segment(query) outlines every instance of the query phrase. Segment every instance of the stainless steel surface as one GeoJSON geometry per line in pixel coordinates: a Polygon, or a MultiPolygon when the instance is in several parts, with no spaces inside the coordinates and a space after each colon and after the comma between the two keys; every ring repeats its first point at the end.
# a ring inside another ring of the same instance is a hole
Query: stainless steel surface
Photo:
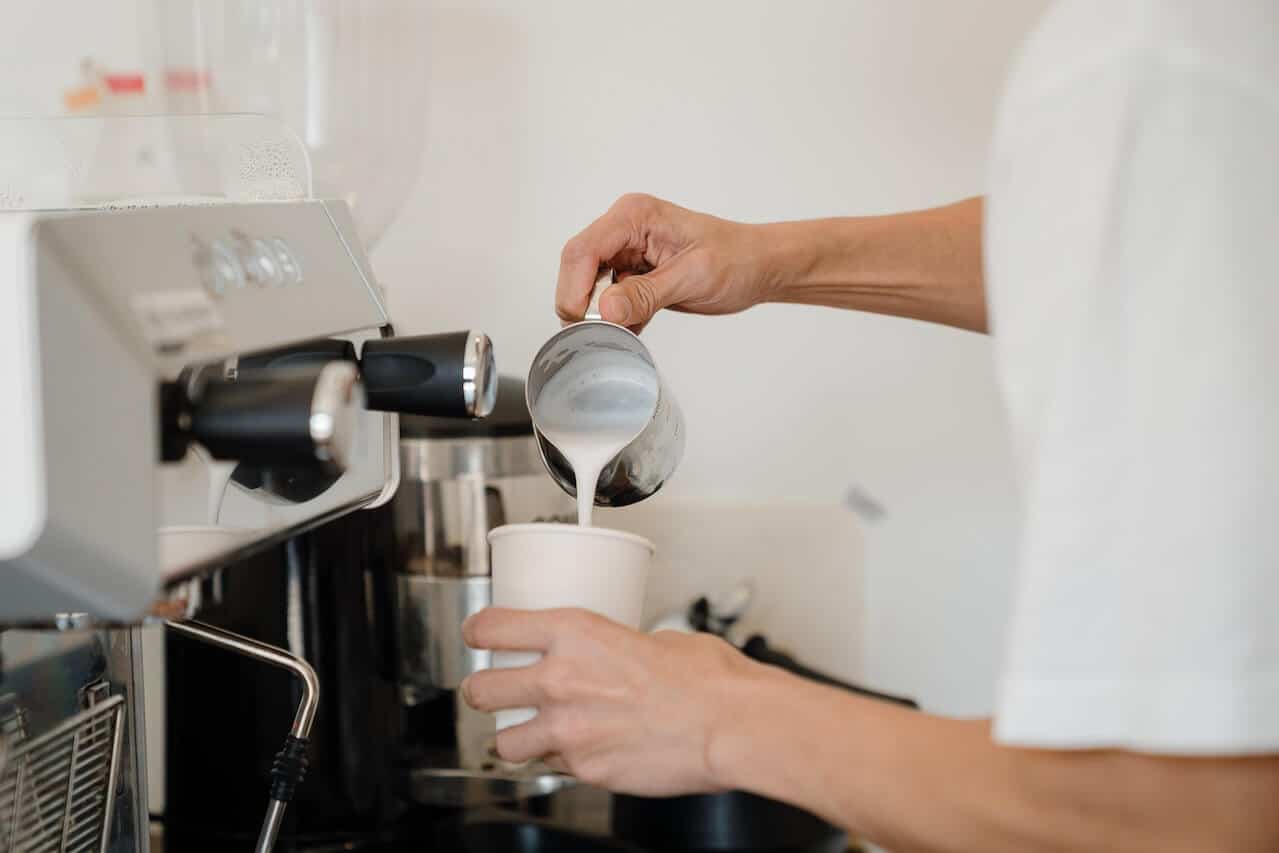
{"type": "Polygon", "coordinates": [[[323,366],[317,379],[312,399],[308,427],[311,439],[315,446],[317,459],[339,473],[345,471],[353,452],[353,445],[357,432],[357,422],[364,409],[357,367],[347,362],[334,362],[323,366]]]}
{"type": "Polygon", "coordinates": [[[409,772],[406,780],[407,796],[415,803],[448,808],[458,808],[511,803],[556,792],[576,783],[576,779],[553,772],[541,765],[531,765],[519,770],[497,771],[445,768],[415,768],[409,772]]]}
{"type": "Polygon", "coordinates": [[[401,440],[401,486],[392,504],[396,540],[397,596],[395,619],[400,656],[398,671],[402,700],[411,705],[437,694],[440,689],[455,689],[466,676],[489,665],[490,652],[470,650],[461,640],[461,623],[491,601],[488,532],[503,524],[572,518],[574,503],[546,477],[532,435],[502,437],[413,438],[401,440]]]}
{"type": "Polygon", "coordinates": [[[40,851],[107,851],[110,843],[115,792],[120,774],[125,697],[116,694],[61,722],[36,738],[27,736],[24,710],[13,709],[18,724],[6,731],[6,720],[0,720],[0,737],[4,742],[4,760],[0,770],[0,850],[36,853],[40,851]]]}
{"type": "Polygon", "coordinates": [[[588,319],[567,326],[548,340],[533,359],[526,384],[526,394],[529,411],[534,413],[535,437],[546,469],[558,485],[571,495],[578,493],[573,470],[561,452],[537,429],[536,402],[542,389],[550,378],[580,354],[594,350],[611,350],[629,353],[649,366],[657,377],[658,395],[654,411],[644,430],[603,468],[596,486],[595,501],[596,506],[615,507],[633,504],[656,493],[673,473],[682,458],[685,440],[682,414],[667,384],[662,381],[651,354],[639,337],[624,327],[597,319],[588,319]]]}
{"type": "Polygon", "coordinates": [[[531,435],[500,438],[413,439],[401,441],[401,468],[402,484],[393,503],[398,550],[397,563],[400,572],[441,576],[488,576],[489,567],[488,531],[501,524],[551,520],[572,515],[573,503],[547,479],[531,435]]]}
{"type": "Polygon", "coordinates": [[[402,483],[407,489],[417,484],[478,475],[493,479],[524,477],[544,478],[544,468],[532,436],[500,438],[401,439],[400,444],[402,483]]]}
{"type": "Polygon", "coordinates": [[[271,800],[268,807],[258,839],[255,845],[255,853],[269,853],[273,850],[279,834],[279,830],[282,823],[285,809],[287,804],[278,800],[271,800]]]}
{"type": "Polygon", "coordinates": [[[11,287],[0,289],[0,338],[17,341],[17,358],[0,361],[0,388],[14,391],[17,444],[0,448],[0,468],[13,474],[0,492],[0,624],[51,625],[56,612],[85,612],[98,624],[138,622],[168,586],[241,559],[266,544],[388,496],[397,474],[396,417],[376,412],[353,412],[349,432],[338,419],[317,418],[314,425],[346,472],[284,495],[264,480],[234,476],[235,466],[193,451],[177,462],[159,462],[160,386],[193,369],[211,365],[222,375],[237,356],[303,340],[332,337],[360,344],[389,333],[389,321],[342,203],[297,201],[289,202],[4,214],[0,219],[0,263],[15,271],[11,287]],[[287,252],[296,277],[262,280],[264,247],[287,252]]]}
{"type": "MultiPolygon", "coordinates": [[[[303,686],[303,694],[290,731],[291,737],[307,741],[318,708],[320,687],[318,677],[313,668],[303,659],[283,650],[211,625],[195,622],[167,621],[166,626],[170,629],[202,642],[222,648],[286,670],[298,677],[303,686]]],[[[275,846],[287,803],[271,797],[255,847],[256,853],[269,853],[275,846]]]]}
{"type": "Polygon", "coordinates": [[[464,405],[468,415],[477,418],[487,417],[492,411],[496,402],[498,379],[492,344],[488,336],[482,332],[469,331],[462,371],[464,405]]]}
{"type": "Polygon", "coordinates": [[[583,319],[588,320],[602,320],[602,316],[599,303],[603,293],[611,284],[616,282],[616,272],[611,268],[605,267],[599,270],[583,319]]]}
{"type": "Polygon", "coordinates": [[[461,626],[468,617],[491,603],[491,579],[487,577],[439,577],[400,573],[397,577],[398,588],[397,627],[400,648],[399,675],[402,694],[411,703],[418,696],[427,695],[435,688],[456,689],[464,678],[472,673],[489,667],[492,657],[490,651],[470,649],[462,639],[461,626]]]}
{"type": "MultiPolygon", "coordinates": [[[[9,754],[0,763],[0,850],[58,849],[59,838],[43,847],[12,845],[13,832],[28,832],[34,827],[17,819],[17,812],[29,810],[32,802],[48,805],[51,796],[58,795],[55,774],[70,770],[68,759],[79,762],[74,789],[63,792],[76,801],[69,813],[63,805],[58,820],[69,814],[68,835],[80,838],[70,849],[134,853],[147,851],[144,717],[141,678],[140,630],[34,631],[11,629],[0,631],[3,672],[0,694],[0,717],[12,721],[7,725],[0,723],[0,752],[9,754]],[[26,780],[39,782],[38,789],[27,785],[20,799],[10,785],[20,763],[27,767],[26,780]],[[112,716],[109,745],[102,733],[105,718],[90,718],[94,713],[112,716]],[[86,827],[92,811],[101,819],[101,837],[86,827]],[[80,753],[73,755],[64,747],[75,748],[75,732],[80,732],[80,753]],[[94,812],[92,802],[98,802],[108,813],[94,812]]],[[[47,836],[48,821],[40,825],[47,836]]]]}
{"type": "Polygon", "coordinates": [[[149,806],[145,698],[145,685],[143,671],[143,631],[138,628],[110,631],[107,652],[107,677],[113,690],[126,697],[123,761],[119,769],[120,780],[114,819],[118,824],[111,852],[130,850],[147,853],[149,806]]]}

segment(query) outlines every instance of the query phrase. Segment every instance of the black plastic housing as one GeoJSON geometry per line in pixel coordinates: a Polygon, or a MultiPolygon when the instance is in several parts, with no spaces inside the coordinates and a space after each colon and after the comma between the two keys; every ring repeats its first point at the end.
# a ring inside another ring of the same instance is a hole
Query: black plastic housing
{"type": "Polygon", "coordinates": [[[470,332],[455,332],[445,334],[372,340],[364,342],[360,361],[368,408],[373,410],[440,417],[469,417],[464,395],[463,368],[470,332]]]}
{"type": "Polygon", "coordinates": [[[299,464],[317,464],[316,449],[310,430],[312,403],[319,374],[319,369],[296,369],[245,374],[235,380],[215,379],[204,384],[190,410],[189,436],[199,443],[215,458],[242,462],[278,465],[299,464]]]}

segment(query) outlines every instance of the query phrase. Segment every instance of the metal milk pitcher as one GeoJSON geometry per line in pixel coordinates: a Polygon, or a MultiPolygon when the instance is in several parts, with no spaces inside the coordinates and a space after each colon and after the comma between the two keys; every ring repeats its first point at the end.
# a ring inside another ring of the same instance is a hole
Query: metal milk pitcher
{"type": "Polygon", "coordinates": [[[605,268],[600,271],[585,318],[562,329],[545,343],[534,358],[526,382],[526,402],[533,419],[534,433],[544,465],[556,483],[570,495],[576,496],[576,482],[573,468],[561,452],[539,429],[536,403],[545,384],[576,357],[603,349],[627,354],[652,373],[657,389],[656,404],[647,424],[638,435],[603,467],[597,484],[594,504],[603,507],[620,507],[638,502],[656,493],[676,469],[683,454],[685,439],[683,418],[677,403],[658,373],[650,352],[638,336],[624,327],[602,320],[598,306],[601,293],[615,280],[613,270],[605,268]]]}

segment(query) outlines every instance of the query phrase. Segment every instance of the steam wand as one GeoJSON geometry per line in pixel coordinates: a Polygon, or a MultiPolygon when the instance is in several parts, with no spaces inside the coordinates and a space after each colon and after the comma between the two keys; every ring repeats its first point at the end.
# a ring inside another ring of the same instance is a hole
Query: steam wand
{"type": "Polygon", "coordinates": [[[166,620],[165,624],[170,629],[204,643],[220,647],[292,672],[302,682],[303,692],[290,732],[272,764],[269,807],[255,848],[255,853],[269,853],[275,845],[286,807],[306,773],[307,765],[306,753],[310,731],[319,703],[319,681],[314,669],[303,659],[276,647],[197,621],[178,622],[166,620]]]}

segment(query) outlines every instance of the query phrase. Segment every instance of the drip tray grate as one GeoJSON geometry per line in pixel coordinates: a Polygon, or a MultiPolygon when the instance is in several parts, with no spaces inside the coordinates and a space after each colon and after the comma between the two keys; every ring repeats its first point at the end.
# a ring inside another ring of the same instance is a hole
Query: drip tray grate
{"type": "Polygon", "coordinates": [[[18,710],[0,720],[0,853],[83,853],[105,850],[109,841],[112,812],[110,792],[114,791],[118,777],[123,728],[124,698],[118,695],[109,697],[68,719],[42,735],[28,740],[24,715],[18,710]]]}

